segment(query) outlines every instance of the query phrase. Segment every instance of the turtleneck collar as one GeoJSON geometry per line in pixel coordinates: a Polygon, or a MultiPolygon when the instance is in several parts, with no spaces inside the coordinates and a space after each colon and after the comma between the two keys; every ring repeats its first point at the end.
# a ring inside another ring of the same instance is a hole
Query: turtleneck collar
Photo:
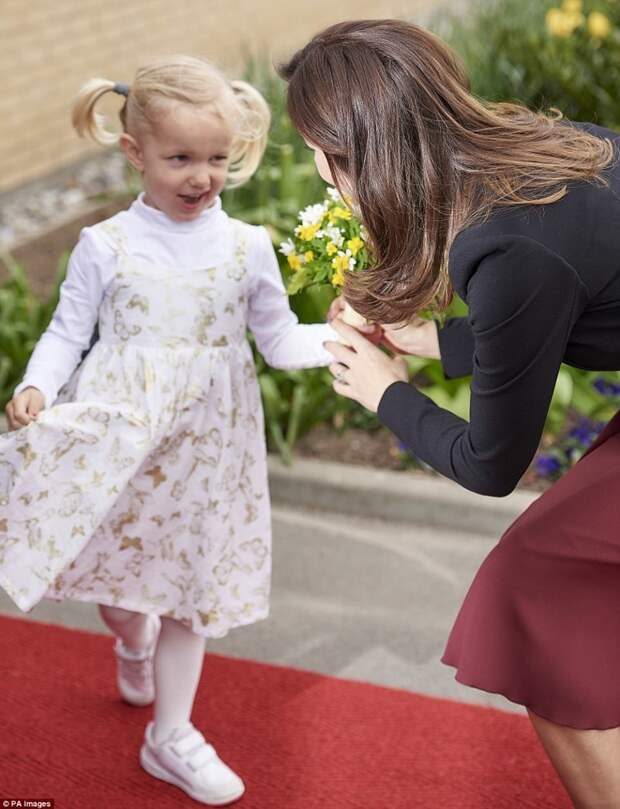
{"type": "Polygon", "coordinates": [[[162,211],[149,205],[144,202],[145,195],[142,191],[131,207],[132,211],[149,224],[177,232],[183,232],[192,233],[201,230],[214,221],[222,210],[221,197],[217,196],[211,206],[203,211],[196,219],[184,221],[175,221],[162,211]]]}

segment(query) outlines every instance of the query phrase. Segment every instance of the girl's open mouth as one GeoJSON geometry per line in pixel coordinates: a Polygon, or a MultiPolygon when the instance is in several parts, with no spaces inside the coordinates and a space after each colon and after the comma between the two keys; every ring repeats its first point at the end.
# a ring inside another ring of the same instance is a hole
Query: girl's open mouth
{"type": "Polygon", "coordinates": [[[198,207],[201,203],[205,201],[207,197],[207,192],[197,195],[179,195],[179,196],[183,203],[187,208],[194,208],[198,207]]]}

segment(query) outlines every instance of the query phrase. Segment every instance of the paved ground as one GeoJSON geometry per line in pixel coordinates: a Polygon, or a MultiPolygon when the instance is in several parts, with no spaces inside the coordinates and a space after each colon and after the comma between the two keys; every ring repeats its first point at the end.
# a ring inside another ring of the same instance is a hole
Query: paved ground
{"type": "MultiPolygon", "coordinates": [[[[274,580],[271,618],[263,623],[233,631],[227,638],[208,644],[211,651],[409,689],[418,692],[495,706],[509,710],[522,710],[503,699],[461,686],[453,680],[453,671],[439,662],[443,646],[457,609],[479,564],[498,539],[499,532],[460,531],[445,527],[347,516],[332,512],[312,511],[280,504],[274,507],[274,580]]],[[[92,604],[42,602],[27,618],[106,632],[92,604]]],[[[484,521],[484,507],[503,502],[465,493],[484,521]]],[[[0,613],[21,614],[1,593],[0,613]]]]}

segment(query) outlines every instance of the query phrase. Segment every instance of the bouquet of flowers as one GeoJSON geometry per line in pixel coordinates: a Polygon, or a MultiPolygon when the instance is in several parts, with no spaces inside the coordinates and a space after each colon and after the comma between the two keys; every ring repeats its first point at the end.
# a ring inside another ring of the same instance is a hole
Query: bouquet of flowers
{"type": "MultiPolygon", "coordinates": [[[[345,271],[361,271],[371,263],[366,245],[367,234],[363,226],[352,214],[351,209],[335,187],[328,187],[327,196],[323,202],[308,206],[298,214],[299,222],[294,231],[294,236],[281,243],[280,252],[286,256],[288,264],[293,273],[287,284],[287,294],[292,295],[312,285],[330,284],[337,289],[343,286],[345,271]]],[[[367,322],[346,304],[344,318],[351,326],[367,322]]]]}
{"type": "MultiPolygon", "coordinates": [[[[361,271],[372,265],[372,258],[367,248],[367,233],[364,227],[352,213],[350,201],[344,200],[336,188],[328,186],[326,198],[322,202],[307,206],[298,215],[299,223],[294,230],[294,236],[281,243],[280,251],[287,259],[288,265],[293,272],[287,284],[287,294],[292,295],[312,285],[330,284],[337,289],[343,287],[346,271],[361,271]]],[[[356,312],[346,302],[341,318],[350,325],[356,327],[367,324],[367,320],[356,312]]],[[[415,314],[425,319],[432,319],[436,316],[431,309],[426,309],[415,314]]]]}

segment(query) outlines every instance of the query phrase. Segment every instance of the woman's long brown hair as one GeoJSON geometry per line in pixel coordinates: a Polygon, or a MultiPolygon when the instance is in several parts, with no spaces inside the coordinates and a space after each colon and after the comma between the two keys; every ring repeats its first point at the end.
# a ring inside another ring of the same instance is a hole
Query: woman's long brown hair
{"type": "Polygon", "coordinates": [[[316,36],[278,71],[288,83],[288,110],[293,122],[305,139],[325,152],[330,169],[341,191],[351,189],[358,214],[368,230],[375,265],[364,273],[348,273],[344,293],[353,307],[371,320],[388,323],[407,320],[416,312],[430,306],[445,310],[453,295],[447,271],[447,258],[453,239],[461,229],[484,220],[495,206],[553,203],[566,195],[568,182],[584,180],[604,182],[600,172],[612,162],[615,152],[610,140],[595,137],[560,120],[559,114],[540,114],[517,104],[480,102],[470,93],[467,74],[450,48],[426,29],[396,20],[371,20],[337,23],[316,36]]]}

